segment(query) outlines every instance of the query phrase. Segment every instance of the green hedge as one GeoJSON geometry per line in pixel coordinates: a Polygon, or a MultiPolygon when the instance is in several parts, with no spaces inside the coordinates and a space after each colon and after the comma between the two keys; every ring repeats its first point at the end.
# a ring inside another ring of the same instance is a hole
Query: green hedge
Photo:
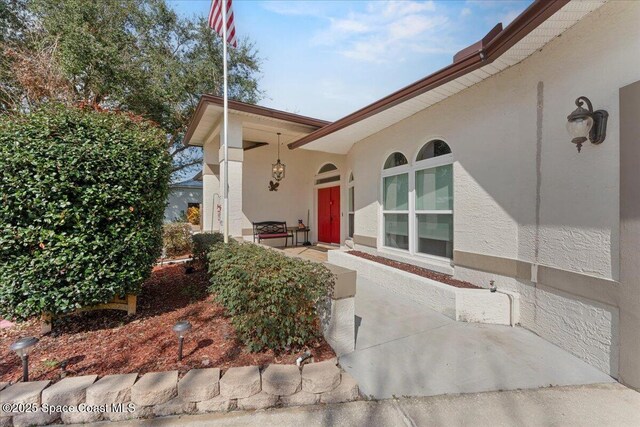
{"type": "Polygon", "coordinates": [[[153,125],[125,114],[99,112],[88,109],[72,109],[56,106],[23,115],[0,117],[0,277],[0,316],[7,318],[25,318],[46,311],[56,314],[72,311],[79,307],[106,302],[115,296],[138,292],[142,283],[149,275],[162,247],[162,220],[168,189],[171,160],[166,149],[166,136],[153,125]]]}
{"type": "Polygon", "coordinates": [[[175,222],[173,223],[168,223],[163,225],[163,246],[167,257],[174,257],[192,253],[192,234],[191,232],[192,228],[190,223],[186,222],[175,222]]]}
{"type": "Polygon", "coordinates": [[[224,237],[222,233],[214,232],[213,233],[207,232],[203,233],[199,233],[192,236],[192,240],[193,254],[194,260],[200,262],[206,262],[207,254],[213,245],[224,242],[224,237]]]}
{"type": "Polygon", "coordinates": [[[252,244],[232,242],[228,244],[216,244],[209,253],[209,270],[212,290],[218,302],[225,306],[241,341],[252,351],[258,351],[266,348],[280,350],[290,347],[300,347],[321,334],[320,317],[327,308],[335,280],[334,276],[324,265],[286,256],[277,251],[252,244]]]}

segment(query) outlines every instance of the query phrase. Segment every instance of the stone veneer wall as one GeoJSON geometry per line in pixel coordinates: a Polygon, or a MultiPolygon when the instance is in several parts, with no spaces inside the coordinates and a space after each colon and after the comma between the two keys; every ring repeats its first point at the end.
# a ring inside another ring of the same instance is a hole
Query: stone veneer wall
{"type": "Polygon", "coordinates": [[[49,380],[14,384],[0,383],[0,427],[15,426],[47,425],[62,422],[66,424],[95,422],[102,420],[119,421],[129,419],[158,417],[182,414],[190,414],[220,411],[262,409],[277,406],[295,406],[322,403],[339,403],[358,399],[359,393],[356,381],[338,367],[336,358],[323,362],[306,364],[301,369],[295,365],[269,365],[262,371],[256,366],[229,368],[221,378],[219,368],[193,369],[179,380],[177,371],[147,373],[138,379],[138,373],[108,375],[97,381],[96,375],[66,378],[52,385],[49,380]],[[47,404],[48,410],[57,409],[64,405],[74,409],[90,406],[93,410],[75,411],[43,412],[47,404]],[[8,412],[7,404],[21,406],[21,412],[8,412]],[[38,408],[36,412],[26,412],[38,408]]]}

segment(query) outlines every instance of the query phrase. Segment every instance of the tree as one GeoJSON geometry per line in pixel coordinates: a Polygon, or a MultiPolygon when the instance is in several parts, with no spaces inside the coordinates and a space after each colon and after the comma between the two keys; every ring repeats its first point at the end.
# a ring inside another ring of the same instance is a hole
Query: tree
{"type": "MultiPolygon", "coordinates": [[[[188,19],[180,17],[167,5],[166,0],[116,0],[88,2],[84,0],[0,0],[12,21],[26,29],[20,37],[7,41],[0,39],[6,59],[0,86],[12,96],[0,97],[0,109],[15,110],[30,108],[52,100],[74,103],[94,104],[106,108],[131,111],[155,122],[168,134],[167,143],[174,160],[173,176],[180,176],[188,167],[201,163],[201,149],[185,147],[182,142],[184,131],[202,93],[222,94],[222,41],[208,26],[205,19],[188,19]],[[30,25],[23,25],[30,18],[30,25]]],[[[263,94],[258,85],[260,59],[254,44],[246,39],[240,39],[238,48],[230,50],[229,72],[230,98],[251,103],[259,101],[263,94]]]]}
{"type": "Polygon", "coordinates": [[[22,41],[26,23],[25,8],[25,0],[0,0],[0,105],[0,113],[9,109],[16,104],[19,105],[21,98],[21,87],[15,79],[13,69],[13,59],[9,54],[7,49],[22,41]]]}

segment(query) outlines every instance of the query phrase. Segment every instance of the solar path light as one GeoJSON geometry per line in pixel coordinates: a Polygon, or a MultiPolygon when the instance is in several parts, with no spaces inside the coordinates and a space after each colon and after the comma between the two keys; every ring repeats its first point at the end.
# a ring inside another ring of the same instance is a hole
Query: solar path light
{"type": "Polygon", "coordinates": [[[20,357],[22,361],[23,371],[23,382],[28,382],[28,355],[32,347],[36,345],[39,340],[34,337],[24,337],[26,338],[21,338],[12,344],[10,346],[10,350],[14,351],[20,357]]]}
{"type": "Polygon", "coordinates": [[[182,361],[183,344],[184,338],[192,328],[191,322],[184,320],[178,322],[173,326],[173,330],[176,334],[178,338],[179,342],[178,353],[178,361],[182,361]]]}

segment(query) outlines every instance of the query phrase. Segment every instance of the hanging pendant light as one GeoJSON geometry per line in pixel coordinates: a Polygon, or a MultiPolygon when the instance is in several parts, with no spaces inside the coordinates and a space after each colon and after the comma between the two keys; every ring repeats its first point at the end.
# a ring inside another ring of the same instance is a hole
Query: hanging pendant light
{"type": "Polygon", "coordinates": [[[272,164],[272,176],[275,180],[277,182],[281,181],[285,176],[285,164],[281,163],[280,158],[279,152],[280,142],[280,137],[281,133],[277,132],[278,138],[278,156],[276,164],[272,164]]]}

